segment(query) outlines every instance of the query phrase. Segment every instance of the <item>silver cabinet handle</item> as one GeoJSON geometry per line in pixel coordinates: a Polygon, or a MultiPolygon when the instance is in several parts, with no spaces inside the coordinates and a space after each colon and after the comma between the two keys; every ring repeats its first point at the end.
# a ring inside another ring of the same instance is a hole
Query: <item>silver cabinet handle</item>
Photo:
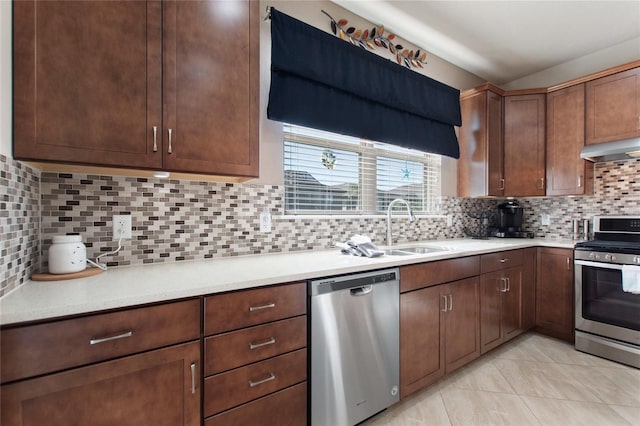
{"type": "Polygon", "coordinates": [[[128,330],[128,331],[104,337],[97,338],[93,337],[89,340],[90,345],[93,345],[110,341],[125,338],[131,337],[133,333],[132,330],[128,330]]]}
{"type": "Polygon", "coordinates": [[[545,178],[540,178],[540,185],[539,189],[543,190],[544,188],[544,184],[545,178]]]}
{"type": "Polygon", "coordinates": [[[502,190],[505,190],[505,180],[506,179],[502,178],[500,180],[500,188],[498,189],[502,190]]]}
{"type": "Polygon", "coordinates": [[[260,343],[249,343],[249,349],[253,350],[254,349],[269,345],[274,344],[275,344],[276,340],[274,337],[271,337],[271,338],[264,342],[260,343]]]}
{"type": "Polygon", "coordinates": [[[504,263],[508,262],[509,259],[508,258],[504,258],[499,260],[500,263],[504,263]]]}
{"type": "Polygon", "coordinates": [[[440,297],[442,297],[444,301],[444,306],[442,310],[441,308],[441,311],[446,313],[448,311],[447,306],[447,295],[443,295],[440,297]]]}
{"type": "Polygon", "coordinates": [[[195,386],[196,380],[195,369],[196,365],[194,361],[190,364],[191,376],[191,393],[194,394],[196,393],[196,384],[195,386]]]}
{"type": "Polygon", "coordinates": [[[170,127],[168,130],[168,154],[171,154],[172,152],[172,130],[170,127]]]}
{"type": "Polygon", "coordinates": [[[452,311],[453,307],[452,299],[452,295],[450,294],[448,295],[449,299],[449,305],[448,310],[451,311],[452,311]]]}
{"type": "Polygon", "coordinates": [[[254,387],[267,382],[274,380],[276,377],[274,373],[270,373],[270,376],[266,378],[255,382],[251,380],[249,380],[249,385],[250,387],[254,387]]]}
{"type": "Polygon", "coordinates": [[[499,291],[504,293],[505,292],[507,291],[507,278],[503,277],[500,278],[501,284],[499,291]]]}
{"type": "Polygon", "coordinates": [[[269,303],[269,304],[258,306],[250,306],[249,308],[249,312],[252,312],[260,310],[273,308],[276,306],[275,303],[269,303]]]}
{"type": "Polygon", "coordinates": [[[579,189],[582,185],[582,176],[578,176],[577,181],[577,186],[579,189]]]}
{"type": "Polygon", "coordinates": [[[157,152],[157,126],[153,126],[153,152],[157,152]]]}
{"type": "Polygon", "coordinates": [[[566,260],[567,270],[571,270],[571,258],[569,257],[568,256],[566,260]]]}
{"type": "Polygon", "coordinates": [[[510,292],[510,277],[507,277],[506,280],[506,286],[507,284],[506,291],[509,292],[510,292]]]}

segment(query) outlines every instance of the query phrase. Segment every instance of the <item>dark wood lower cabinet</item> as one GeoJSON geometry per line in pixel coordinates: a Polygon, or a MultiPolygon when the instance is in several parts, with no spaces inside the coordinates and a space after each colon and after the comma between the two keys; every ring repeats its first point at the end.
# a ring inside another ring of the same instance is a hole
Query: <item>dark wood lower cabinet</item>
{"type": "Polygon", "coordinates": [[[400,346],[400,366],[401,398],[406,396],[436,381],[445,374],[444,349],[441,338],[444,334],[444,319],[443,304],[440,286],[435,286],[401,294],[400,299],[400,346]]]}
{"type": "Polygon", "coordinates": [[[205,426],[231,426],[264,425],[269,424],[281,426],[301,426],[306,425],[307,419],[307,383],[304,382],[256,400],[244,405],[209,418],[204,423],[205,426]]]}
{"type": "Polygon", "coordinates": [[[574,341],[574,279],[573,250],[567,249],[540,247],[537,254],[536,308],[536,330],[572,342],[574,341]]]}
{"type": "Polygon", "coordinates": [[[1,425],[6,426],[77,425],[200,425],[200,343],[196,341],[97,364],[2,386],[1,391],[1,425]]]}
{"type": "Polygon", "coordinates": [[[480,322],[481,352],[485,353],[523,332],[522,319],[522,267],[518,266],[481,275],[480,282],[480,305],[481,317],[480,322]]]}
{"type": "Polygon", "coordinates": [[[536,302],[535,298],[536,286],[536,272],[537,248],[533,247],[524,249],[522,269],[523,269],[522,278],[522,326],[523,330],[529,330],[535,326],[535,318],[536,302]]]}
{"type": "Polygon", "coordinates": [[[401,399],[436,381],[448,373],[468,363],[480,355],[479,328],[479,279],[476,277],[439,285],[401,294],[400,323],[400,363],[401,399]]]}
{"type": "Polygon", "coordinates": [[[445,285],[448,294],[449,304],[447,308],[445,326],[445,346],[446,372],[448,373],[457,369],[477,358],[480,354],[479,304],[479,277],[474,277],[445,285]]]}

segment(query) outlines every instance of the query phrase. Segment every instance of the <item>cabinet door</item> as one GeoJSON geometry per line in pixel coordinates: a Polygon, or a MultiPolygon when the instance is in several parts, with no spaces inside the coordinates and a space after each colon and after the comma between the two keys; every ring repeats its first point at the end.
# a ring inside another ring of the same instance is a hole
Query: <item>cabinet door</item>
{"type": "Polygon", "coordinates": [[[502,304],[501,309],[501,324],[503,343],[522,333],[523,329],[522,324],[522,268],[521,266],[505,270],[505,276],[507,279],[507,290],[501,293],[502,304]]]}
{"type": "Polygon", "coordinates": [[[401,399],[443,377],[445,371],[444,354],[444,346],[441,339],[444,335],[443,317],[444,299],[441,295],[441,285],[401,294],[400,299],[400,365],[401,399]]]}
{"type": "Polygon", "coordinates": [[[448,373],[460,367],[477,358],[480,354],[479,306],[479,278],[475,277],[448,284],[440,290],[450,295],[448,311],[445,315],[445,342],[446,372],[448,373]]]}
{"type": "Polygon", "coordinates": [[[164,2],[164,72],[163,76],[164,112],[164,158],[165,170],[244,176],[258,176],[259,29],[259,2],[246,0],[218,0],[200,2],[188,1],[182,2],[170,1],[164,2]]]}
{"type": "Polygon", "coordinates": [[[592,144],[636,137],[640,136],[640,68],[633,69],[598,79],[586,83],[586,144],[592,144]]]}
{"type": "Polygon", "coordinates": [[[536,196],[545,195],[545,95],[541,94],[531,95],[511,96],[505,97],[504,104],[504,166],[505,188],[504,196],[536,196]]]}
{"type": "Polygon", "coordinates": [[[502,96],[488,90],[482,91],[461,99],[461,111],[463,124],[459,131],[460,151],[460,158],[458,166],[458,196],[465,197],[488,196],[503,196],[504,185],[503,174],[503,140],[502,136],[503,124],[503,105],[502,96]]]}
{"type": "Polygon", "coordinates": [[[584,146],[584,83],[549,93],[547,97],[547,195],[580,195],[593,193],[593,163],[580,159],[580,152],[584,146]]]}
{"type": "Polygon", "coordinates": [[[525,331],[535,326],[535,298],[536,276],[536,270],[537,248],[524,248],[522,282],[522,327],[525,331]]]}
{"type": "Polygon", "coordinates": [[[572,251],[568,249],[546,248],[539,248],[537,256],[536,307],[536,326],[541,330],[565,339],[572,341],[574,330],[573,321],[574,317],[573,278],[573,266],[572,251]]]}
{"type": "Polygon", "coordinates": [[[480,280],[480,322],[481,352],[484,353],[494,348],[502,343],[503,339],[501,326],[502,296],[503,292],[506,291],[506,281],[504,271],[498,271],[481,275],[480,280]]]}
{"type": "Polygon", "coordinates": [[[200,346],[198,341],[186,344],[167,348],[25,381],[2,387],[1,400],[1,423],[5,426],[73,425],[200,425],[200,346]]]}
{"type": "Polygon", "coordinates": [[[159,168],[162,164],[161,152],[153,150],[153,126],[161,130],[162,109],[161,92],[161,6],[159,1],[139,2],[119,1],[105,2],[83,1],[14,1],[14,155],[17,159],[67,162],[100,165],[159,168]]]}

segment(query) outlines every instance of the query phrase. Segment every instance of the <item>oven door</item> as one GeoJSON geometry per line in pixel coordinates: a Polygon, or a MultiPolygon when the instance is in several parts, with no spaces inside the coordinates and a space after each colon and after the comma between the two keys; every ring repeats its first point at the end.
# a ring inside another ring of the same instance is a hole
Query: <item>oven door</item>
{"type": "Polygon", "coordinates": [[[575,260],[575,287],[576,301],[575,324],[576,330],[587,332],[636,345],[640,345],[640,296],[622,291],[622,265],[580,260],[575,260]]]}

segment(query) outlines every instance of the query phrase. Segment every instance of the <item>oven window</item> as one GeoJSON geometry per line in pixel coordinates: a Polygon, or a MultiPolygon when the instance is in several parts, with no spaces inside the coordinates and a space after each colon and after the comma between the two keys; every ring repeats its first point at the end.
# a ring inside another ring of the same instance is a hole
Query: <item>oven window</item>
{"type": "Polygon", "coordinates": [[[618,270],[588,266],[583,266],[582,270],[583,274],[582,284],[583,288],[582,314],[583,318],[604,323],[636,330],[640,330],[640,296],[622,291],[622,272],[618,270]]]}

